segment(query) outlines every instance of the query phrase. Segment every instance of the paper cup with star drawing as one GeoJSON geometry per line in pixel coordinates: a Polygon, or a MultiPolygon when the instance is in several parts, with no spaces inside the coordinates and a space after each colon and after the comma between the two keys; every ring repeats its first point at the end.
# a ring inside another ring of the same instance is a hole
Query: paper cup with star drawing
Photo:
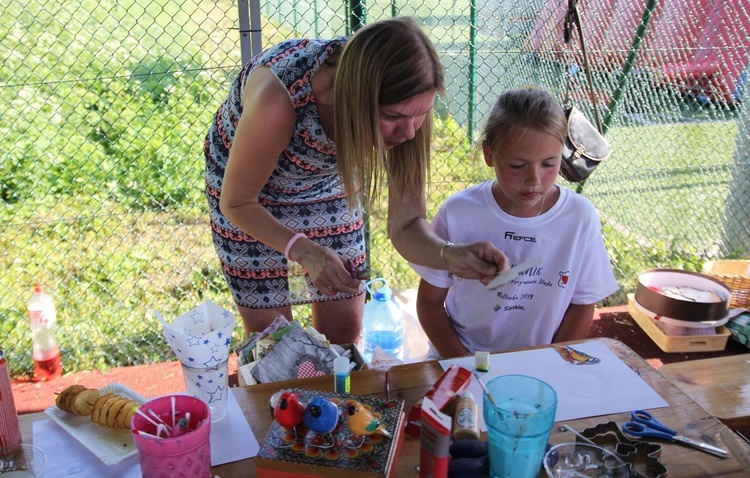
{"type": "Polygon", "coordinates": [[[208,405],[210,410],[211,422],[216,422],[224,418],[227,413],[228,391],[228,359],[214,367],[204,367],[196,368],[187,366],[182,363],[182,369],[186,387],[188,393],[193,396],[203,401],[208,405]]]}
{"type": "Polygon", "coordinates": [[[157,311],[153,312],[163,327],[162,334],[173,350],[181,363],[187,392],[209,404],[211,412],[211,421],[215,422],[222,419],[226,414],[226,406],[228,398],[228,360],[230,349],[232,332],[235,322],[235,316],[220,306],[210,301],[206,301],[197,307],[175,319],[172,323],[167,323],[157,311]]]}

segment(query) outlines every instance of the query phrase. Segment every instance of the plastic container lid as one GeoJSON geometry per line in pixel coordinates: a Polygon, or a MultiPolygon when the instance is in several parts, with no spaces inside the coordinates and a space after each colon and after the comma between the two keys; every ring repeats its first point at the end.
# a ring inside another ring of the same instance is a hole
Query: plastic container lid
{"type": "Polygon", "coordinates": [[[333,362],[333,367],[334,373],[350,373],[350,360],[346,357],[336,357],[333,362]]]}
{"type": "Polygon", "coordinates": [[[367,289],[370,293],[373,299],[381,301],[388,301],[392,296],[392,291],[389,286],[387,280],[383,278],[376,278],[365,283],[367,289]],[[383,285],[376,290],[372,291],[371,284],[378,282],[384,283],[383,285]]]}
{"type": "Polygon", "coordinates": [[[640,305],[658,315],[682,321],[702,322],[719,320],[728,314],[731,293],[727,286],[720,281],[709,276],[689,271],[670,269],[650,269],[639,274],[635,297],[640,305]],[[681,287],[714,295],[716,300],[706,301],[697,301],[692,297],[673,297],[660,291],[665,288],[679,288],[681,287]]]}
{"type": "Polygon", "coordinates": [[[471,400],[475,400],[475,398],[473,394],[470,390],[465,390],[460,396],[460,398],[470,398],[471,400]]]}

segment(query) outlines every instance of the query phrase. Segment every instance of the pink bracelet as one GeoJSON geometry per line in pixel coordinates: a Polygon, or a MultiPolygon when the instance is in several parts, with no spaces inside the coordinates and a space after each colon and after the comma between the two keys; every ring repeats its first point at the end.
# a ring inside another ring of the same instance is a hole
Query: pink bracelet
{"type": "Polygon", "coordinates": [[[289,259],[291,259],[289,253],[290,255],[290,250],[293,245],[298,239],[302,238],[306,238],[306,235],[302,233],[296,233],[296,234],[292,236],[286,245],[284,252],[285,256],[289,259]]]}

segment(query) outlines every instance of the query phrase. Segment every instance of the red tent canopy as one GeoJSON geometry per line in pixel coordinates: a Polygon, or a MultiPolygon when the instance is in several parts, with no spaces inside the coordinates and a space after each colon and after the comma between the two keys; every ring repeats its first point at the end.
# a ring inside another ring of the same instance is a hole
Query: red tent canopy
{"type": "MultiPolygon", "coordinates": [[[[716,100],[734,101],[745,69],[750,59],[750,0],[661,0],[653,14],[634,67],[650,71],[658,81],[677,86],[682,91],[716,100]]],[[[591,66],[596,70],[613,71],[621,68],[631,47],[637,28],[641,21],[645,2],[634,2],[630,0],[579,0],[579,10],[591,66]]],[[[528,49],[544,56],[567,62],[570,54],[563,40],[563,20],[567,7],[567,0],[551,0],[546,3],[537,18],[527,42],[528,49]]],[[[578,64],[582,64],[577,40],[571,48],[578,64]]]]}

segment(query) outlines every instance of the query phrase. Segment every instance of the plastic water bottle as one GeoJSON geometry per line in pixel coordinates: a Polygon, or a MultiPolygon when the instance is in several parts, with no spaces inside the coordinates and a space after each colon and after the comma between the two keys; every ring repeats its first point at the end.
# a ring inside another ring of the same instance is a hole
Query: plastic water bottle
{"type": "Polygon", "coordinates": [[[33,294],[27,305],[33,339],[33,346],[32,355],[34,362],[34,379],[41,381],[49,380],[61,376],[62,372],[60,350],[55,338],[56,312],[52,297],[46,293],[43,284],[37,284],[33,294]]]}
{"type": "Polygon", "coordinates": [[[365,304],[363,319],[363,339],[364,359],[369,363],[372,359],[374,350],[378,345],[385,351],[403,360],[403,313],[398,303],[392,299],[392,291],[384,278],[378,278],[367,282],[366,287],[371,296],[371,300],[365,304]],[[384,284],[375,290],[371,289],[371,285],[377,283],[384,284]]]}

